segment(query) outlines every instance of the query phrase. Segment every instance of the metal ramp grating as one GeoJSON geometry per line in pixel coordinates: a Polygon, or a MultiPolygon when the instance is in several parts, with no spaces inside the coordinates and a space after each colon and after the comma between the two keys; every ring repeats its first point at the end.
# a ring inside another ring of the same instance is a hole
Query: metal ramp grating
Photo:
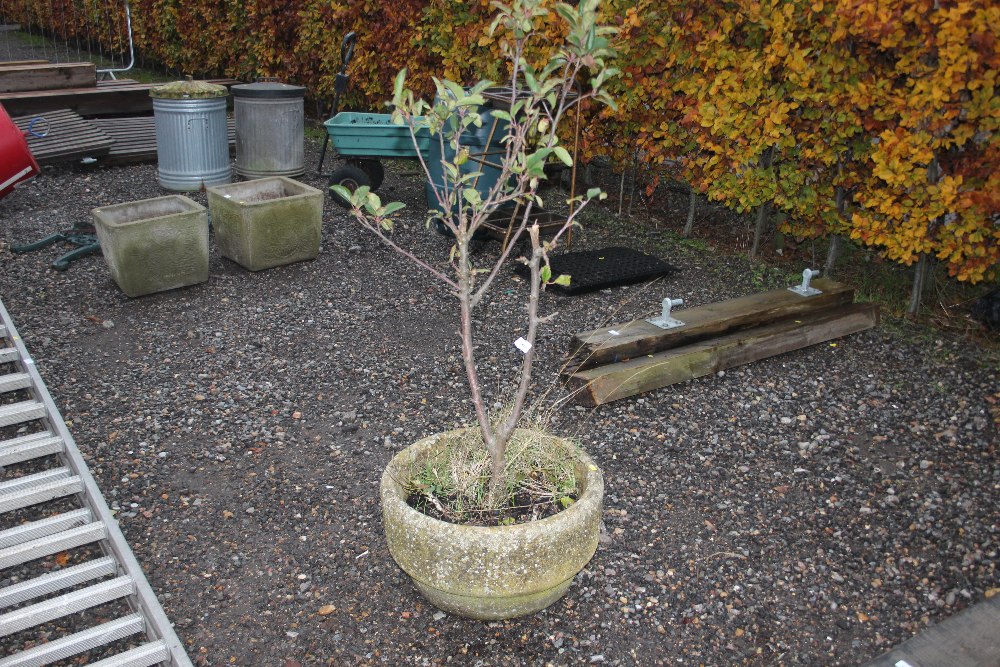
{"type": "Polygon", "coordinates": [[[8,584],[0,588],[0,667],[40,666],[72,658],[103,667],[191,667],[191,663],[124,538],[16,330],[7,311],[0,300],[0,366],[0,397],[0,422],[0,580],[8,584]]]}

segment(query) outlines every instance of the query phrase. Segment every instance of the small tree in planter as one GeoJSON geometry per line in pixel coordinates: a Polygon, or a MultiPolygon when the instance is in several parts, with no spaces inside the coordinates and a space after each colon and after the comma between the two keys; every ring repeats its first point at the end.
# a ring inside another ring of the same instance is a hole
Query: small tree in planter
{"type": "Polygon", "coordinates": [[[523,532],[518,536],[509,531],[495,538],[497,553],[483,551],[493,538],[482,533],[426,537],[444,523],[415,512],[408,527],[394,527],[405,506],[401,488],[426,490],[433,506],[442,509],[433,492],[446,496],[456,491],[453,484],[441,479],[468,450],[459,454],[433,437],[396,456],[383,478],[382,501],[390,552],[426,596],[443,609],[478,618],[499,618],[534,612],[559,598],[595,551],[603,485],[597,468],[584,453],[556,438],[520,429],[530,383],[537,331],[546,319],[539,312],[539,294],[547,284],[567,282],[569,277],[553,277],[547,255],[559,244],[587,203],[605,195],[595,188],[570,203],[570,215],[549,239],[543,239],[534,215],[544,203],[538,191],[546,162],[554,158],[571,167],[572,158],[555,131],[568,110],[588,99],[613,106],[603,84],[618,72],[607,63],[614,54],[607,39],[616,29],[596,26],[598,0],[582,0],[575,6],[559,3],[553,7],[565,26],[565,38],[543,68],[532,67],[525,56],[537,21],[548,14],[544,0],[515,0],[511,5],[494,1],[497,13],[489,31],[504,33],[503,49],[511,65],[510,88],[497,88],[487,80],[466,88],[454,82],[435,79],[437,96],[432,104],[419,99],[406,86],[406,69],[395,78],[393,122],[408,126],[415,145],[417,131],[428,131],[436,146],[422,162],[437,207],[431,214],[454,238],[449,271],[439,270],[392,240],[393,216],[405,206],[401,202],[385,203],[365,186],[351,192],[340,186],[332,186],[337,196],[350,200],[355,218],[381,240],[440,280],[459,301],[462,356],[478,425],[461,434],[441,434],[454,441],[482,440],[473,444],[489,455],[486,471],[472,472],[473,483],[458,503],[478,502],[478,509],[496,510],[501,502],[509,502],[522,480],[511,480],[511,459],[549,449],[570,451],[569,478],[579,486],[576,504],[568,494],[560,498],[570,509],[540,523],[565,515],[588,533],[577,547],[559,543],[552,526],[504,526],[523,532]],[[473,311],[486,300],[500,271],[525,236],[531,249],[523,260],[530,270],[526,331],[517,344],[524,354],[513,392],[502,415],[489,414],[475,360],[473,311]],[[469,246],[491,216],[500,212],[508,213],[515,225],[509,241],[491,266],[475,267],[469,246]],[[514,577],[497,569],[519,557],[513,551],[533,548],[546,560],[561,561],[526,591],[509,588],[527,578],[524,571],[543,568],[537,565],[519,565],[514,577]],[[502,155],[485,158],[489,145],[477,156],[462,140],[483,127],[490,122],[490,137],[502,131],[502,155]],[[413,477],[414,468],[426,472],[422,481],[398,483],[400,475],[413,477]],[[498,606],[486,611],[481,598],[502,599],[498,606]],[[404,546],[414,547],[420,562],[402,553],[404,546]],[[518,457],[506,456],[510,443],[517,444],[518,457]],[[456,543],[468,543],[475,553],[464,553],[456,543]],[[501,103],[486,111],[486,96],[501,103]],[[446,557],[457,561],[453,568],[441,563],[446,557]],[[534,441],[539,447],[522,446],[525,441],[534,441]]]}

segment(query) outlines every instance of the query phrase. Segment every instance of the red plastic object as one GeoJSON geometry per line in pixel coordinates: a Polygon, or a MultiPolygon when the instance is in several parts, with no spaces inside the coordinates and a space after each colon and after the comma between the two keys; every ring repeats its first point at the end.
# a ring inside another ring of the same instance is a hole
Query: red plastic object
{"type": "Polygon", "coordinates": [[[0,199],[11,192],[16,184],[31,178],[40,173],[40,169],[26,142],[24,133],[16,126],[1,104],[0,107],[0,199]]]}

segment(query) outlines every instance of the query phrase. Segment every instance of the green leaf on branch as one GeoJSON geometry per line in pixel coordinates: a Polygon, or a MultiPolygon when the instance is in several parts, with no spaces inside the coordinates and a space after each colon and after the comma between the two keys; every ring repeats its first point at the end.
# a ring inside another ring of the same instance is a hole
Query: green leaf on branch
{"type": "Polygon", "coordinates": [[[446,79],[442,81],[444,87],[450,95],[452,100],[453,100],[457,103],[465,97],[465,92],[461,85],[455,82],[446,79]]]}
{"type": "Polygon", "coordinates": [[[541,267],[540,274],[541,281],[544,283],[548,283],[551,279],[552,273],[551,269],[549,265],[544,265],[546,266],[541,267]]]}
{"type": "Polygon", "coordinates": [[[391,202],[385,205],[383,212],[383,215],[387,216],[405,208],[406,207],[405,203],[399,202],[391,202]]]}
{"type": "Polygon", "coordinates": [[[564,147],[560,146],[554,146],[553,151],[558,159],[559,159],[568,167],[572,166],[573,160],[570,154],[564,147]]]}
{"type": "Polygon", "coordinates": [[[403,99],[403,91],[407,74],[407,67],[400,70],[395,78],[393,92],[393,104],[396,106],[400,106],[403,99]]]}
{"type": "Polygon", "coordinates": [[[335,184],[330,186],[330,190],[334,193],[339,197],[345,201],[353,203],[352,198],[352,194],[350,190],[344,186],[335,184]]]}
{"type": "Polygon", "coordinates": [[[560,274],[553,282],[552,280],[553,284],[562,286],[569,287],[571,282],[571,274],[560,274]]]}
{"type": "Polygon", "coordinates": [[[482,199],[480,193],[474,188],[465,188],[463,191],[463,198],[474,208],[478,208],[482,203],[482,199]]]}

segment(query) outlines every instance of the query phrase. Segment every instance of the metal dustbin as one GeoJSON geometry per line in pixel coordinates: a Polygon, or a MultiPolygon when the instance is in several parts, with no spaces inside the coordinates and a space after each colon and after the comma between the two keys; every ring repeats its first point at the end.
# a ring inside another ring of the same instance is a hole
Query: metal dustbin
{"type": "Polygon", "coordinates": [[[203,187],[229,183],[232,179],[227,133],[226,104],[228,93],[224,86],[193,80],[189,77],[185,80],[153,87],[150,91],[154,108],[159,182],[164,188],[177,191],[196,191],[203,187]]]}
{"type": "Polygon", "coordinates": [[[232,86],[236,135],[236,171],[240,176],[253,179],[271,176],[297,176],[304,173],[304,103],[305,87],[275,82],[259,82],[232,86]]]}

